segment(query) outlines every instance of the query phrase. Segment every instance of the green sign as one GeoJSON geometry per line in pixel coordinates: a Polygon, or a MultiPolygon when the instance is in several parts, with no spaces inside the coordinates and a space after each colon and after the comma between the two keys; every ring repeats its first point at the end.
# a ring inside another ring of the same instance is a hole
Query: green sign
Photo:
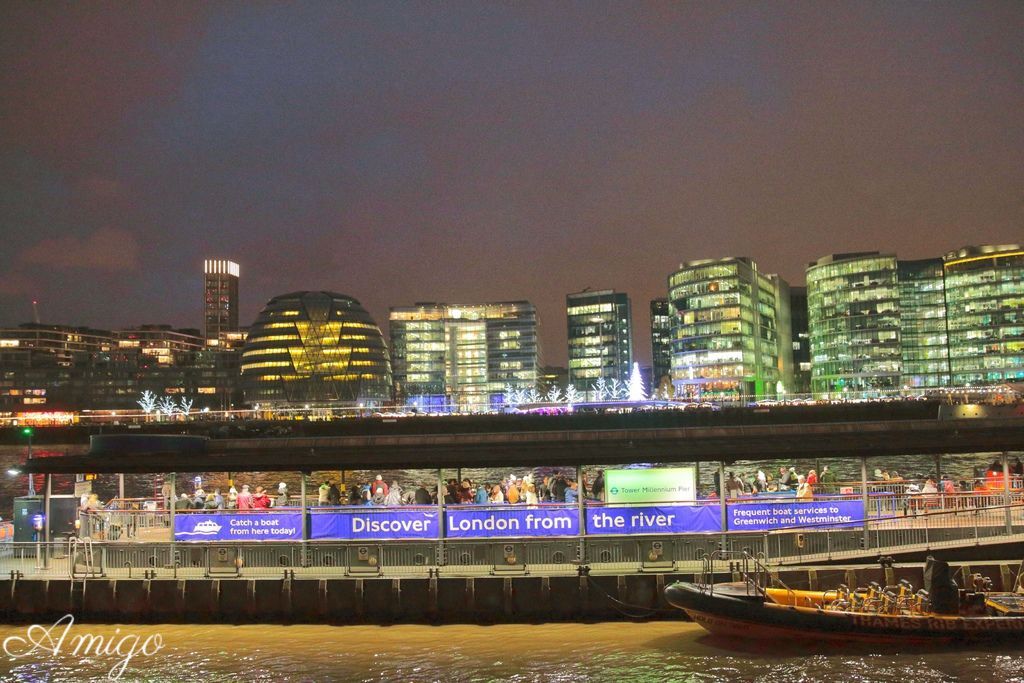
{"type": "Polygon", "coordinates": [[[689,502],[696,499],[695,468],[691,467],[666,468],[609,470],[605,472],[605,487],[607,494],[607,502],[615,503],[689,502]]]}

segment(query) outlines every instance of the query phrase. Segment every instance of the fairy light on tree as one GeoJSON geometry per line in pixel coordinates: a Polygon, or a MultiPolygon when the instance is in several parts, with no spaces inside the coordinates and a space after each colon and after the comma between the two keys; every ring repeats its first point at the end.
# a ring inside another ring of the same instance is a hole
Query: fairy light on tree
{"type": "Polygon", "coordinates": [[[630,377],[626,384],[627,385],[628,399],[631,402],[641,402],[647,399],[643,383],[643,379],[637,362],[634,361],[630,377]]]}
{"type": "Polygon", "coordinates": [[[157,399],[155,395],[152,391],[147,390],[142,392],[141,397],[137,402],[145,414],[151,414],[157,407],[157,399]]]}

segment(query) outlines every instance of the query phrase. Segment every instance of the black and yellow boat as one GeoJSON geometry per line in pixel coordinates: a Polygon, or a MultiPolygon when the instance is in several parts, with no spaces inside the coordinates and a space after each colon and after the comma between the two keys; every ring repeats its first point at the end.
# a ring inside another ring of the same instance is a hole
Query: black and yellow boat
{"type": "Polygon", "coordinates": [[[948,564],[929,558],[925,571],[925,588],[916,592],[906,580],[895,586],[882,587],[875,584],[852,590],[844,586],[825,591],[792,590],[784,586],[769,586],[765,569],[754,560],[755,571],[741,573],[744,580],[730,583],[674,583],[666,588],[666,599],[711,633],[748,640],[767,639],[777,642],[796,639],[851,643],[911,644],[1024,639],[1024,594],[986,591],[983,585],[960,589],[952,579],[948,564]]]}

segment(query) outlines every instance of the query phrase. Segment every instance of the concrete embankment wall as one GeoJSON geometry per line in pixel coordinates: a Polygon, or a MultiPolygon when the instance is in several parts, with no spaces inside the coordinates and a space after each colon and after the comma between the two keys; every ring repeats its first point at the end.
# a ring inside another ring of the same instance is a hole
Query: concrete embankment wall
{"type": "MultiPolygon", "coordinates": [[[[250,579],[93,579],[74,581],[67,579],[9,579],[0,581],[0,613],[7,622],[42,622],[70,613],[83,620],[120,622],[331,623],[478,623],[642,619],[685,619],[683,613],[664,602],[664,587],[677,580],[692,581],[694,575],[666,573],[581,576],[503,576],[410,578],[250,579]]],[[[784,569],[776,576],[790,588],[825,589],[844,583],[853,587],[873,581],[890,585],[904,578],[921,587],[921,566],[887,568],[869,566],[784,569]]],[[[1019,567],[1013,563],[957,566],[957,581],[975,572],[990,579],[995,590],[1013,590],[1019,567]]],[[[720,574],[716,581],[729,581],[740,577],[720,574]]]]}

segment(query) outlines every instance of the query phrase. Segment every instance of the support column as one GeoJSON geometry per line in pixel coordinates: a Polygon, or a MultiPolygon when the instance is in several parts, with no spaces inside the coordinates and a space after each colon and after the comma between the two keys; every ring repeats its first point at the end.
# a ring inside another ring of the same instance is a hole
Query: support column
{"type": "Polygon", "coordinates": [[[176,488],[176,473],[170,473],[170,490],[169,511],[170,533],[170,542],[172,545],[172,565],[173,563],[173,545],[175,542],[175,522],[177,495],[176,488]]]}
{"type": "Polygon", "coordinates": [[[700,497],[700,461],[698,460],[694,462],[695,477],[694,486],[694,495],[695,503],[700,497]]]}
{"type": "Polygon", "coordinates": [[[121,501],[122,506],[125,496],[125,478],[123,472],[118,475],[118,496],[121,501]]]}
{"type": "Polygon", "coordinates": [[[935,457],[935,482],[939,492],[939,497],[942,509],[946,509],[945,493],[942,481],[941,464],[941,454],[937,454],[935,457]]]}
{"type": "Polygon", "coordinates": [[[302,540],[305,541],[309,539],[309,532],[307,515],[308,511],[307,494],[307,474],[304,472],[300,472],[300,509],[302,517],[302,540]]]}
{"type": "Polygon", "coordinates": [[[443,564],[444,556],[444,548],[443,543],[445,535],[444,520],[444,494],[445,490],[442,470],[438,469],[436,473],[437,479],[437,513],[438,535],[438,542],[436,550],[435,566],[439,567],[443,564]]]}
{"type": "Polygon", "coordinates": [[[52,485],[52,475],[48,473],[44,475],[43,517],[43,567],[48,568],[51,551],[49,546],[51,525],[50,522],[52,485]]]}
{"type": "Polygon", "coordinates": [[[1004,485],[1005,524],[1006,526],[1006,532],[1008,535],[1013,533],[1012,520],[1012,509],[1010,506],[1012,502],[1011,493],[1009,467],[1009,452],[1003,452],[1002,457],[1004,485]]]}
{"type": "Polygon", "coordinates": [[[725,475],[725,465],[724,461],[719,461],[719,487],[720,509],[720,521],[722,534],[721,539],[721,548],[723,551],[728,549],[727,533],[728,527],[727,492],[727,485],[725,475]]]}
{"type": "Polygon", "coordinates": [[[577,465],[576,472],[576,478],[578,487],[577,504],[578,511],[579,539],[579,548],[578,552],[580,563],[585,562],[585,542],[584,538],[585,532],[585,490],[582,465],[577,465]]]}
{"type": "Polygon", "coordinates": [[[869,534],[869,525],[868,521],[869,513],[869,503],[867,471],[867,456],[861,456],[861,476],[862,498],[863,522],[863,545],[864,549],[868,549],[870,541],[869,534]]]}

